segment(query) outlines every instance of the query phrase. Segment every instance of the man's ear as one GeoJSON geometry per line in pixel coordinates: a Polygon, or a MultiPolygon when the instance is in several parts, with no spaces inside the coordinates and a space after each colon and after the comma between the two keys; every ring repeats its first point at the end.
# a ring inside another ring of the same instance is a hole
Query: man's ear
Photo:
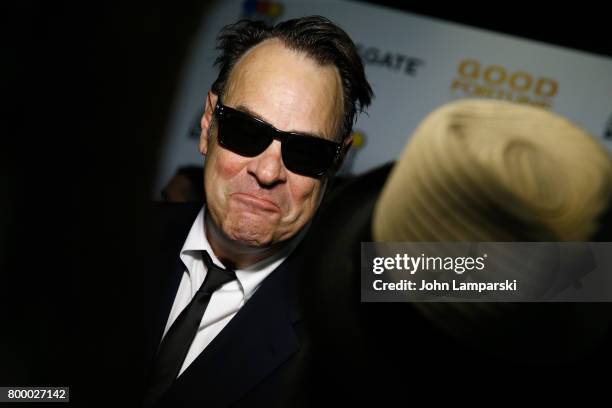
{"type": "Polygon", "coordinates": [[[352,133],[344,140],[342,149],[343,153],[343,157],[344,157],[351,147],[353,143],[353,133],[352,133]]]}
{"type": "Polygon", "coordinates": [[[206,155],[208,150],[208,143],[209,131],[212,120],[214,110],[217,102],[218,97],[213,91],[208,91],[205,104],[204,113],[201,119],[200,126],[201,124],[201,133],[198,148],[199,152],[203,155],[206,155]]]}
{"type": "Polygon", "coordinates": [[[342,143],[341,153],[340,156],[339,160],[335,163],[334,169],[334,173],[338,171],[342,165],[343,161],[352,145],[353,141],[353,134],[351,133],[346,137],[342,143]]]}

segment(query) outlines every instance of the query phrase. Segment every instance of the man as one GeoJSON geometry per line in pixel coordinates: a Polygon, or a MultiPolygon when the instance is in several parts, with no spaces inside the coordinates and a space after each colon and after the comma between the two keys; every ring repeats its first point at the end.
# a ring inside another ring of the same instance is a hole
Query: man
{"type": "Polygon", "coordinates": [[[314,16],[286,21],[271,28],[259,22],[242,21],[224,28],[219,37],[219,75],[206,96],[199,150],[205,158],[205,204],[203,208],[175,206],[166,207],[161,210],[160,250],[145,278],[147,298],[145,309],[147,330],[145,406],[267,406],[279,404],[285,387],[299,375],[295,357],[306,336],[296,292],[296,275],[301,267],[300,243],[318,209],[326,189],[351,143],[350,133],[356,112],[370,105],[372,92],[354,44],[345,32],[325,18],[314,16]]]}

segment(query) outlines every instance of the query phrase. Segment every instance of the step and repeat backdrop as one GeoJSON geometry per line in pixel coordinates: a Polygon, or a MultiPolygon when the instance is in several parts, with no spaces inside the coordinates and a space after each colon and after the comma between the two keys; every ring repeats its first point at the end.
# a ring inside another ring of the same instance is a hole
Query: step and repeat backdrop
{"type": "Polygon", "coordinates": [[[365,65],[367,76],[375,93],[375,99],[367,114],[360,116],[354,128],[355,141],[341,172],[358,174],[378,165],[394,160],[402,150],[415,127],[429,112],[446,103],[461,98],[494,98],[539,106],[562,114],[597,137],[608,149],[612,150],[612,58],[605,57],[412,14],[374,5],[340,0],[308,1],[290,1],[237,0],[216,2],[204,17],[182,74],[176,100],[168,102],[173,108],[158,168],[155,196],[182,165],[203,165],[203,158],[197,150],[199,126],[206,94],[217,73],[214,67],[216,35],[223,26],[244,18],[264,20],[273,23],[287,19],[314,14],[324,15],[345,29],[358,46],[365,65]]]}

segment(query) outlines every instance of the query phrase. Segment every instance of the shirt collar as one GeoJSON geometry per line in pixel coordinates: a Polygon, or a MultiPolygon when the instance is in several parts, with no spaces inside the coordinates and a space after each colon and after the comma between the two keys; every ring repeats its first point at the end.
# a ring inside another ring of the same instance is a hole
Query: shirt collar
{"type": "MultiPolygon", "coordinates": [[[[280,265],[296,247],[303,238],[310,224],[300,230],[300,232],[290,239],[289,243],[280,250],[272,255],[246,268],[235,270],[237,278],[246,300],[250,298],[266,277],[280,265]]],[[[205,277],[195,277],[196,263],[204,263],[200,252],[205,249],[210,255],[215,265],[224,266],[214,253],[206,236],[205,215],[205,206],[203,206],[197,216],[188,235],[181,251],[180,256],[186,267],[192,281],[196,287],[200,286],[205,277]]],[[[206,269],[204,265],[203,270],[206,269]]]]}

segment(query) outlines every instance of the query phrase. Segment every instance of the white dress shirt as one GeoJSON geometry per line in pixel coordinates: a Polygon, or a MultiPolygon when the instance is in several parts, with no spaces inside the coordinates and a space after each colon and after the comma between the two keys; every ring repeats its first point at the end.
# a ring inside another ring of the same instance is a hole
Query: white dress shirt
{"type": "MultiPolygon", "coordinates": [[[[180,376],[186,369],[221,331],[255,292],[267,276],[282,263],[299,242],[305,233],[306,227],[294,237],[289,244],[277,253],[246,268],[235,270],[237,279],[226,283],[214,292],[202,318],[198,331],[191,345],[178,375],[180,376]]],[[[204,281],[207,271],[201,254],[201,250],[206,250],[216,265],[223,266],[213,251],[206,237],[204,220],[205,206],[203,206],[193,224],[180,253],[180,257],[186,267],[181,280],[164,332],[164,337],[172,324],[181,312],[190,302],[204,281]]]]}

